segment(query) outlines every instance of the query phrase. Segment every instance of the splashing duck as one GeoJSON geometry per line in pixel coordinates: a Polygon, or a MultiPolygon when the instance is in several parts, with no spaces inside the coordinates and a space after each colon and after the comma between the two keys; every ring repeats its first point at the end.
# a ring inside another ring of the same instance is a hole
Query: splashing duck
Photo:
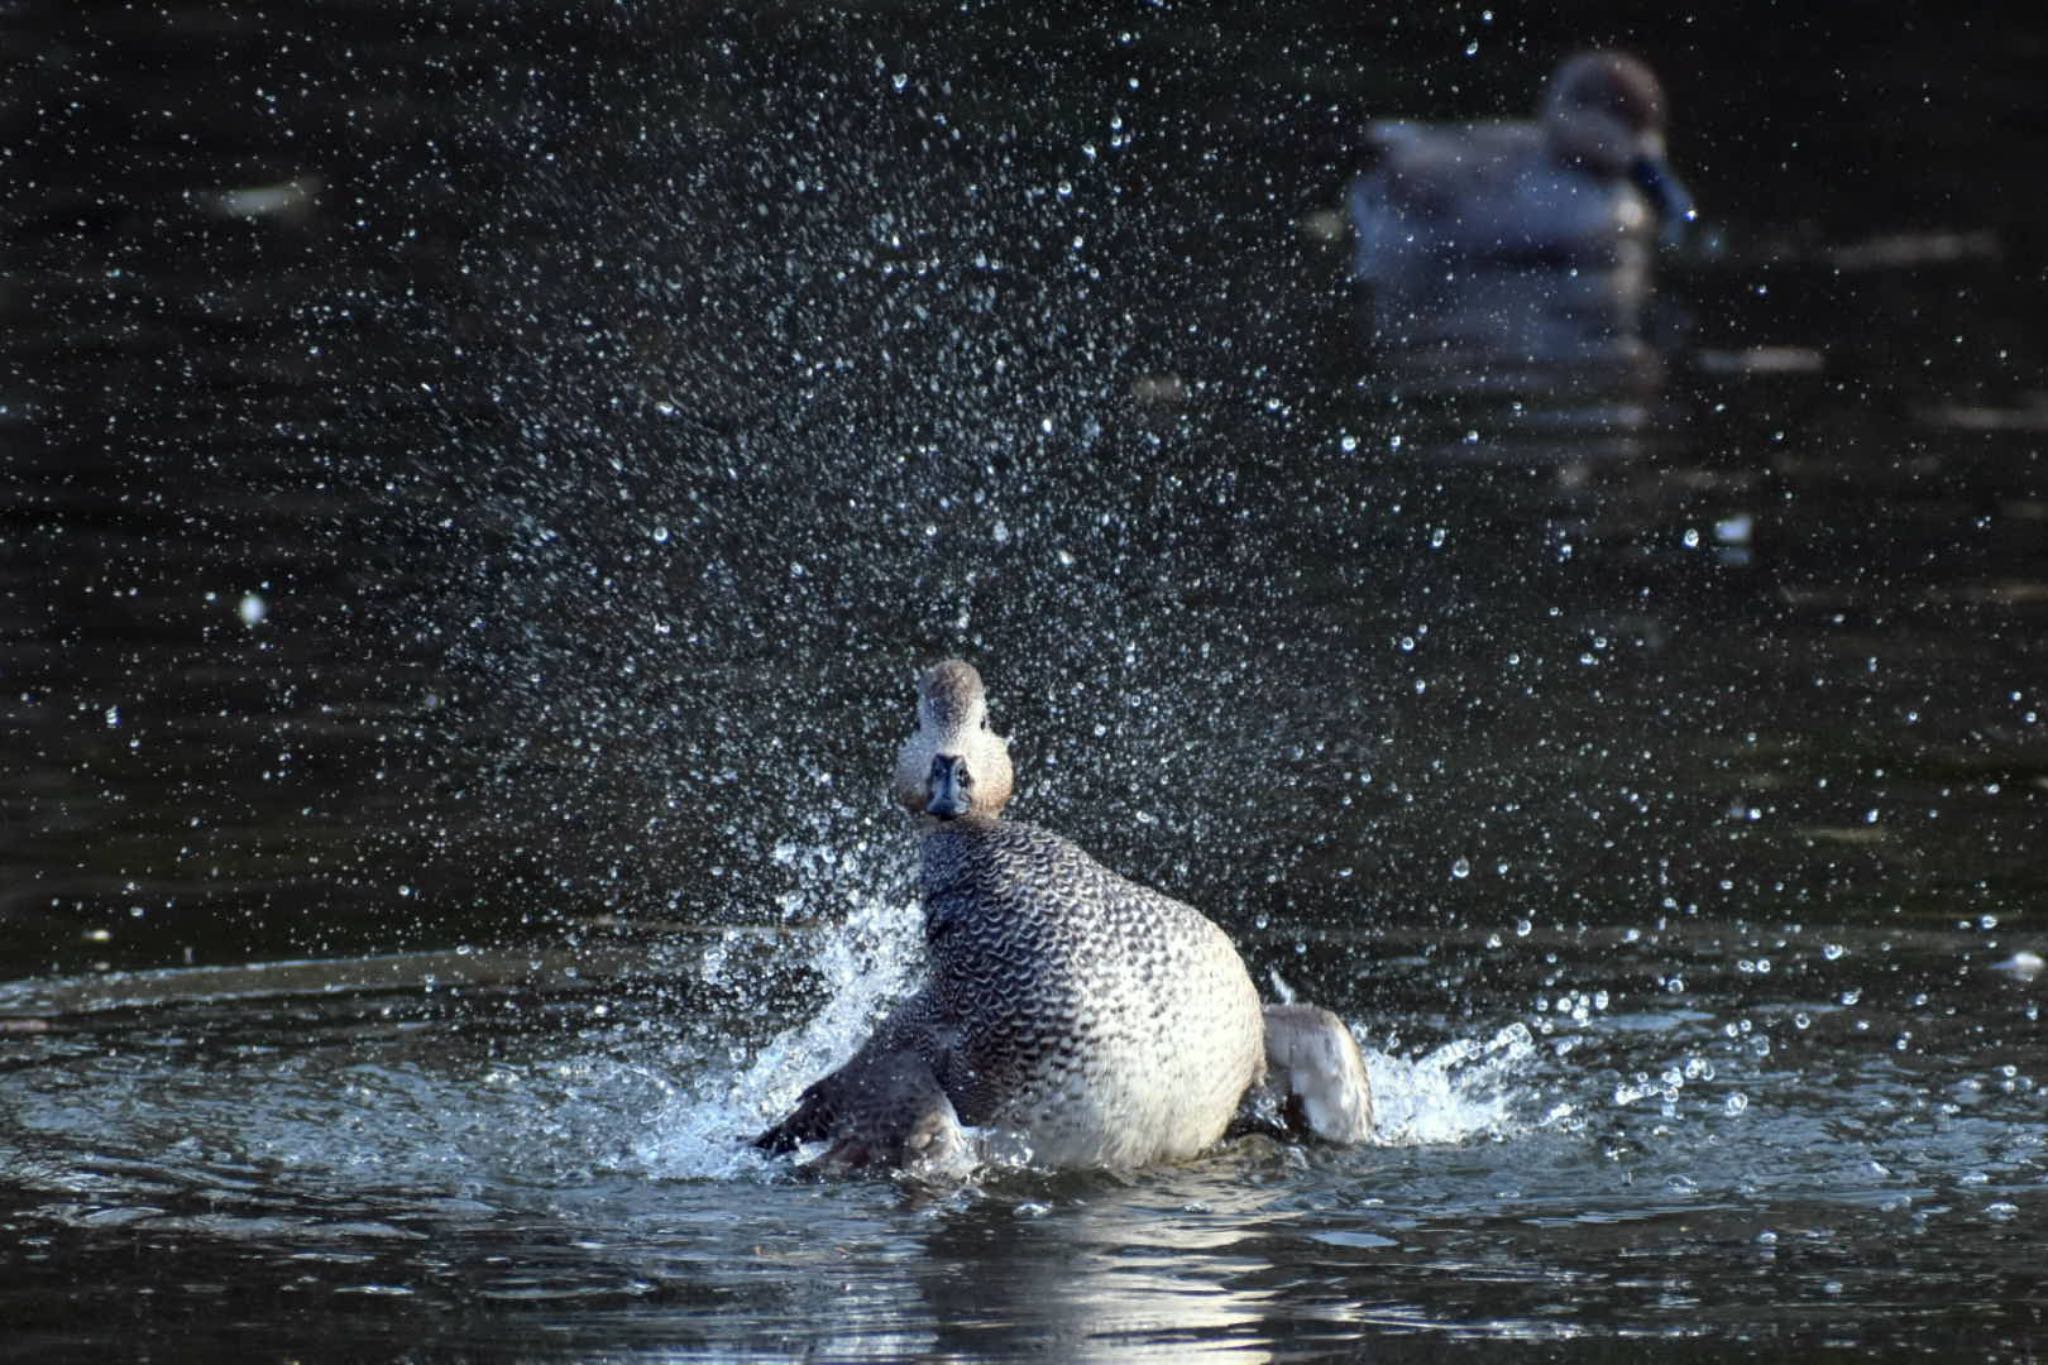
{"type": "Polygon", "coordinates": [[[1371,1096],[1357,1044],[1337,1016],[1310,1005],[1262,1005],[1243,962],[1226,933],[1192,907],[1113,873],[1059,834],[1000,816],[1012,793],[1013,772],[1006,742],[991,729],[982,677],[964,661],[949,660],[927,671],[920,680],[917,728],[900,750],[892,792],[922,829],[921,886],[930,978],[891,1013],[845,1065],[806,1088],[793,1112],[754,1141],[777,1154],[824,1141],[826,1165],[947,1172],[975,1163],[968,1126],[1021,1140],[1034,1166],[1126,1168],[1195,1156],[1218,1141],[1238,1118],[1257,1108],[1325,1141],[1356,1144],[1372,1132],[1371,1096]]]}

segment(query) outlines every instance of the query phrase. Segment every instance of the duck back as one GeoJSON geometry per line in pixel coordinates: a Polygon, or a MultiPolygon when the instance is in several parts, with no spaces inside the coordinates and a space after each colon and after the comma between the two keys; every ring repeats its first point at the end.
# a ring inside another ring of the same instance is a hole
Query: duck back
{"type": "Polygon", "coordinates": [[[938,1075],[964,1123],[1002,1128],[1023,1137],[1038,1164],[1130,1166],[1193,1155],[1220,1139],[1246,1090],[1264,1075],[1262,1008],[1243,962],[1222,930],[1190,906],[1114,874],[1066,839],[1028,824],[974,820],[941,825],[923,839],[923,889],[931,978],[921,1000],[938,1075]]]}

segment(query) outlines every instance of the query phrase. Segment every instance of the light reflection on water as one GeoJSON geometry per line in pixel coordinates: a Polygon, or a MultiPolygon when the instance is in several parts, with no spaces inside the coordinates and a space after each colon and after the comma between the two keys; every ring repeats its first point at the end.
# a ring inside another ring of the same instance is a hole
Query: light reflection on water
{"type": "MultiPolygon", "coordinates": [[[[9,1305],[36,1312],[36,1290],[108,1235],[165,1252],[136,1282],[170,1294],[217,1277],[229,1293],[282,1293],[339,1315],[358,1296],[489,1315],[548,1312],[565,1339],[627,1343],[714,1330],[724,1350],[803,1340],[831,1350],[1015,1349],[1039,1341],[1073,1351],[1273,1350],[1304,1339],[1335,1343],[1386,1330],[1530,1342],[1585,1333],[1792,1332],[1764,1297],[1742,1311],[1725,1299],[1728,1277],[1769,1276],[1828,1298],[1877,1290],[1870,1239],[1882,1238],[1911,1280],[1882,1279],[1893,1306],[1883,1328],[1855,1319],[1836,1326],[1846,1340],[1907,1339],[2009,1309],[2020,1272],[1994,1249],[2022,1231],[2048,1171],[2037,1047],[1929,1037],[1926,1049],[1950,1060],[1931,1086],[1926,1056],[1888,1045],[1900,1029],[1944,1032],[1905,1003],[1746,1002],[1732,986],[1690,993],[1684,1009],[1599,1010],[1579,997],[1425,1052],[1367,1051],[1386,1124],[1379,1144],[1355,1151],[1303,1150],[1250,1138],[1183,1167],[1122,1176],[994,1172],[962,1191],[800,1180],[736,1147],[762,1108],[731,1085],[752,1061],[727,1049],[746,1024],[705,1031],[677,1011],[696,992],[637,998],[586,958],[572,983],[557,964],[470,955],[462,982],[426,992],[416,978],[446,979],[447,960],[290,966],[47,982],[4,1003],[46,1010],[47,1030],[10,1039],[0,1142],[20,1271],[9,1305]],[[1720,1294],[1725,1322],[1667,1323],[1664,1314],[1720,1294]]],[[[1372,1012],[1346,1001],[1368,1040],[1427,1028],[1427,1000],[1362,981],[1372,1012]]],[[[1572,961],[1591,989],[1630,993],[1629,963],[1572,961]]],[[[1964,935],[1913,949],[1903,970],[1937,969],[1970,941],[1964,935]]],[[[1957,1033],[2032,1002],[2010,985],[1957,1033]]],[[[853,1040],[798,1029],[820,1061],[853,1040]]]]}

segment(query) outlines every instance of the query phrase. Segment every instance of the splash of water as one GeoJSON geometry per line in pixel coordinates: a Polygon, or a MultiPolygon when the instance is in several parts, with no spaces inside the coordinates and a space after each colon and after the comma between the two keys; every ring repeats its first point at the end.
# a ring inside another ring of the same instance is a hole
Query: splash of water
{"type": "MultiPolygon", "coordinates": [[[[822,934],[815,963],[830,985],[830,998],[813,1019],[772,1038],[734,1071],[714,1071],[675,1093],[637,1154],[648,1173],[661,1177],[729,1179],[759,1176],[775,1168],[741,1140],[787,1110],[804,1085],[842,1062],[868,1033],[883,1011],[910,988],[922,960],[917,941],[918,908],[912,903],[875,895],[860,899],[849,919],[822,934]]],[[[1364,1049],[1378,1116],[1377,1146],[1449,1145],[1485,1138],[1509,1138],[1539,1125],[1526,1112],[1536,1096],[1530,1084],[1541,1057],[1529,1028],[1516,1022],[1484,1040],[1459,1038],[1416,1058],[1364,1049]]],[[[704,969],[714,979],[727,966],[722,944],[706,951],[704,969]]]]}
{"type": "MultiPolygon", "coordinates": [[[[845,854],[822,843],[778,845],[771,857],[797,875],[799,888],[784,899],[784,914],[800,913],[821,898],[851,897],[849,914],[818,931],[808,958],[828,992],[825,1006],[809,1021],[775,1035],[749,1057],[735,1047],[731,1070],[715,1065],[670,1097],[649,1135],[635,1146],[637,1156],[650,1175],[671,1178],[733,1178],[770,1169],[744,1141],[792,1107],[803,1087],[845,1061],[891,1004],[907,994],[923,961],[920,906],[885,869],[905,856],[901,841],[885,837],[861,841],[845,854]]],[[[706,982],[746,992],[744,957],[733,952],[742,931],[729,931],[704,951],[700,965],[706,982]]]]}
{"type": "Polygon", "coordinates": [[[1509,1137],[1528,1128],[1520,1111],[1531,1095],[1527,1083],[1540,1059],[1536,1043],[1527,1027],[1517,1022],[1504,1028],[1485,1041],[1458,1038],[1419,1057],[1400,1057],[1366,1048],[1364,1057],[1374,1093],[1377,1125],[1375,1141],[1383,1145],[1404,1146],[1454,1144],[1478,1138],[1509,1137]]]}

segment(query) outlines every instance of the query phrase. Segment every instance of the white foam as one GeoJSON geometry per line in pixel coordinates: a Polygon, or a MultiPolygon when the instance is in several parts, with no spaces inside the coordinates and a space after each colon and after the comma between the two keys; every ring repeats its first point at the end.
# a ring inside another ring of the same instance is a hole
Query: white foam
{"type": "Polygon", "coordinates": [[[1376,1144],[1398,1146],[1453,1144],[1479,1138],[1504,1137],[1528,1127],[1516,1113],[1531,1097],[1527,1079],[1538,1061],[1538,1050],[1529,1029],[1518,1023],[1499,1030],[1490,1040],[1460,1039],[1447,1043],[1420,1057],[1401,1057],[1362,1048],[1375,1103],[1376,1144]]]}
{"type": "MultiPolygon", "coordinates": [[[[858,840],[836,853],[829,838],[775,848],[774,861],[794,873],[797,887],[784,899],[784,914],[803,920],[818,914],[829,923],[804,940],[808,965],[822,976],[827,1000],[815,1016],[747,1052],[678,1061],[676,1084],[633,1144],[633,1159],[650,1177],[684,1179],[755,1178],[781,1167],[750,1149],[745,1140],[788,1112],[805,1086],[847,1060],[893,1003],[909,993],[923,967],[921,916],[901,842],[887,837],[858,840]]],[[[1529,1082],[1540,1058],[1528,1028],[1514,1023],[1486,1039],[1457,1039],[1417,1058],[1363,1049],[1375,1097],[1378,1145],[1434,1145],[1505,1136],[1529,1128],[1534,1092],[1529,1082]]],[[[706,948],[699,964],[706,982],[745,994],[762,988],[747,978],[752,955],[734,950],[752,931],[734,931],[706,948]]]]}
{"type": "MultiPolygon", "coordinates": [[[[847,858],[816,848],[779,847],[774,858],[797,872],[800,888],[785,902],[785,910],[803,910],[814,897],[848,901],[850,912],[811,939],[808,964],[823,977],[828,1000],[815,1017],[768,1040],[749,1057],[736,1056],[731,1071],[714,1064],[671,1098],[635,1150],[650,1174],[666,1178],[736,1178],[771,1169],[745,1141],[788,1111],[806,1085],[844,1062],[869,1034],[886,1010],[909,992],[923,964],[920,909],[913,895],[848,890],[903,879],[864,875],[881,859],[904,856],[900,842],[885,841],[887,848],[866,844],[847,858]]],[[[747,957],[729,953],[741,933],[737,931],[706,948],[701,965],[706,981],[746,991],[748,983],[736,977],[747,957]]]]}

